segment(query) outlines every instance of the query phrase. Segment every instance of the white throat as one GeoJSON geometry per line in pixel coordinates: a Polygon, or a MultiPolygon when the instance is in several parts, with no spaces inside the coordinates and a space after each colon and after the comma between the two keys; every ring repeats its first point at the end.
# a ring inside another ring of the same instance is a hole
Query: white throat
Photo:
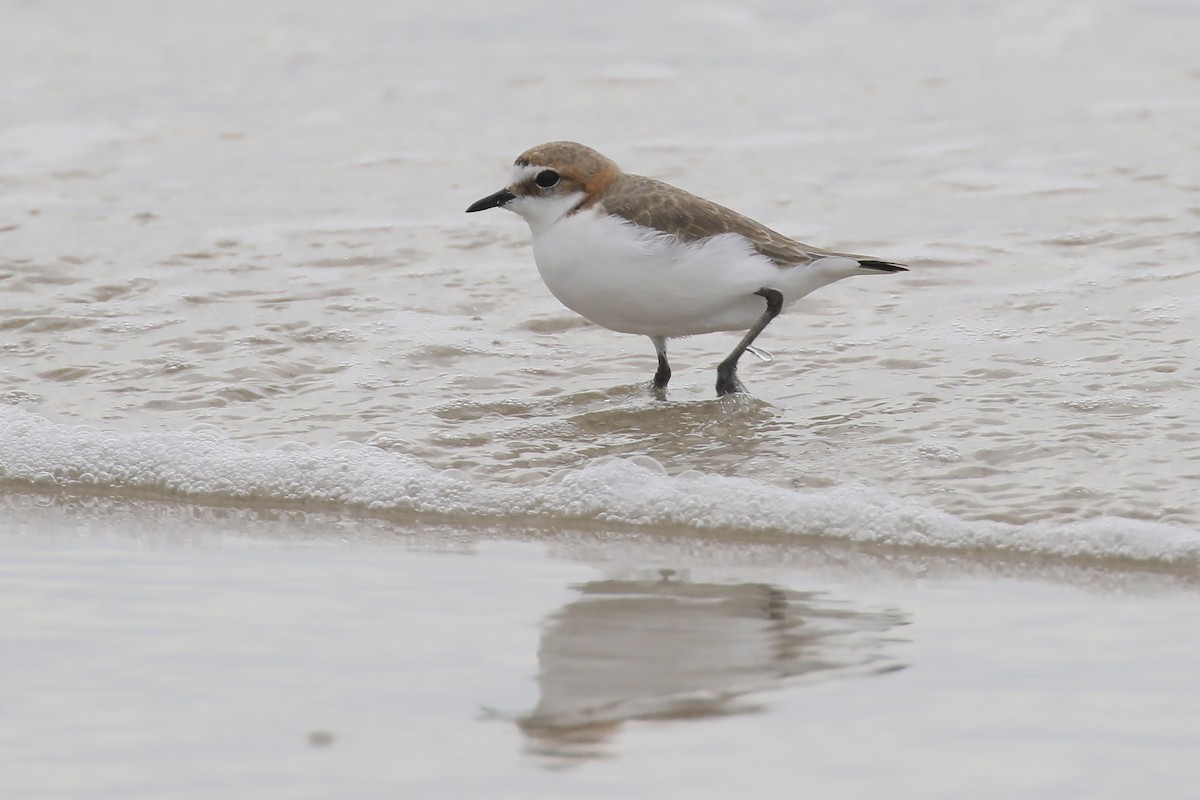
{"type": "Polygon", "coordinates": [[[520,215],[526,220],[534,236],[538,236],[556,223],[581,203],[586,195],[582,192],[573,192],[566,195],[540,196],[521,196],[505,204],[504,208],[520,215]]]}

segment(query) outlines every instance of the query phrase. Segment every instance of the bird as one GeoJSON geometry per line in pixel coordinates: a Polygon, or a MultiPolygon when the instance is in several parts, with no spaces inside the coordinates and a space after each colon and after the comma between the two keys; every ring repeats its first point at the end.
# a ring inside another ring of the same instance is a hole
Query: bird
{"type": "Polygon", "coordinates": [[[673,374],[666,354],[668,340],[721,331],[747,331],[717,368],[717,397],[746,392],[737,374],[738,361],[747,350],[769,361],[770,355],[753,346],[760,334],[783,309],[818,288],[850,276],[906,272],[902,263],[822,249],[798,242],[740,213],[659,180],[622,171],[614,161],[586,145],[569,141],[554,141],[531,147],[516,158],[508,185],[468,206],[467,214],[499,207],[522,216],[531,230],[534,261],[545,286],[563,305],[604,329],[650,337],[659,361],[651,386],[661,399],[673,374]]]}

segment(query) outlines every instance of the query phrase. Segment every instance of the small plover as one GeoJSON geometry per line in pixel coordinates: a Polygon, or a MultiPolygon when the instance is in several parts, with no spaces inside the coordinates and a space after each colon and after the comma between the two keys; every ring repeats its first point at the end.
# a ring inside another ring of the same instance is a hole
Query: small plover
{"type": "Polygon", "coordinates": [[[532,231],[534,260],[545,284],[561,303],[592,322],[615,331],[649,336],[659,359],[652,386],[662,396],[671,376],[666,347],[669,339],[719,331],[748,331],[717,369],[717,396],[746,391],[737,376],[737,361],[746,350],[764,356],[752,343],[783,308],[825,285],[850,276],[907,271],[901,264],[804,245],[736,212],[661,181],[624,172],[610,159],[583,144],[561,141],[537,145],[517,157],[509,186],[470,205],[467,213],[501,207],[523,216],[532,231]]]}

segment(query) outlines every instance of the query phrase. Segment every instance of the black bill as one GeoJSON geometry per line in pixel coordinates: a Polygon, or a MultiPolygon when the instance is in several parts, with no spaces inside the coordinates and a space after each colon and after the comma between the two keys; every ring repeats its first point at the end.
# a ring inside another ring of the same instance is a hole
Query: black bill
{"type": "Polygon", "coordinates": [[[496,207],[501,207],[516,198],[508,189],[503,189],[487,197],[478,200],[466,209],[467,213],[476,212],[496,207]]]}

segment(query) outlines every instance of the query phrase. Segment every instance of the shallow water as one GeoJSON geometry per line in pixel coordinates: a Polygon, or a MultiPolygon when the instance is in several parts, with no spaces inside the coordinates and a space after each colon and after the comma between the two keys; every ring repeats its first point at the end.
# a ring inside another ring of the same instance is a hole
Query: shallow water
{"type": "Polygon", "coordinates": [[[172,7],[128,3],[127,14],[12,4],[4,41],[6,121],[1,130],[4,400],[57,422],[123,432],[178,430],[203,422],[254,448],[364,442],[484,479],[531,484],[599,455],[652,455],[672,473],[693,469],[802,490],[865,483],[968,519],[1059,522],[1107,516],[1179,524],[1196,540],[1197,383],[1190,345],[1197,333],[1200,180],[1197,176],[1200,79],[1180,32],[1200,24],[1190,6],[1119,4],[1069,9],[918,4],[921,13],[766,5],[755,11],[712,6],[683,20],[664,6],[614,37],[583,36],[585,20],[479,5],[465,30],[460,9],[305,4],[172,7]],[[508,214],[464,216],[465,204],[501,184],[514,153],[553,136],[586,139],[625,165],[709,195],[808,241],[910,261],[912,274],[847,281],[824,290],[773,324],[763,343],[777,359],[745,368],[756,402],[712,400],[713,366],[735,339],[721,334],[677,342],[671,400],[655,403],[644,388],[654,363],[648,341],[593,328],[560,307],[537,280],[523,222],[508,214]],[[550,49],[508,47],[537,19],[550,49]],[[885,58],[837,58],[854,40],[885,58]]]}
{"type": "MultiPolygon", "coordinates": [[[[17,509],[32,496],[51,503],[189,500],[199,516],[220,508],[236,521],[208,532],[241,542],[255,514],[326,514],[331,529],[436,527],[425,542],[491,529],[497,541],[524,541],[526,529],[571,530],[607,565],[632,536],[717,542],[723,578],[692,581],[715,605],[741,603],[725,586],[770,585],[800,617],[829,610],[806,602],[804,579],[735,569],[749,536],[785,551],[873,552],[866,575],[909,552],[931,565],[981,561],[981,607],[1016,625],[1026,601],[993,568],[999,562],[1064,564],[1076,584],[1127,573],[1187,596],[1200,570],[1200,377],[1194,355],[1200,295],[1200,72],[1193,52],[1200,14],[1189,2],[1117,0],[1070,6],[1023,3],[605,4],[564,14],[559,4],[192,3],[11,3],[0,12],[0,494],[17,509]],[[675,376],[666,402],[652,397],[653,350],[647,340],[595,328],[563,309],[539,282],[522,220],[502,212],[465,216],[466,205],[501,186],[514,156],[537,141],[584,140],[623,165],[715,199],[809,243],[908,262],[911,273],[843,281],[814,294],[773,323],[760,341],[776,358],[742,365],[752,397],[713,399],[714,367],[737,339],[717,334],[671,343],[675,376]]],[[[50,511],[35,522],[0,521],[0,532],[33,541],[58,524],[50,511]]],[[[513,577],[549,568],[560,596],[567,580],[521,544],[513,577]]],[[[84,555],[84,573],[123,557],[127,542],[84,555]]],[[[646,757],[679,734],[677,728],[621,752],[646,757]]],[[[169,535],[186,521],[131,505],[169,535]]],[[[635,593],[637,604],[689,607],[690,599],[635,593]]],[[[531,635],[550,601],[505,633],[531,635]]],[[[764,680],[759,667],[734,660],[746,681],[764,680]]],[[[448,653],[427,663],[443,670],[460,659],[448,653]]],[[[492,593],[513,592],[516,580],[487,584],[492,593]]],[[[1085,617],[1091,594],[1067,603],[1085,617]]],[[[639,716],[617,697],[618,718],[639,716]]]]}

